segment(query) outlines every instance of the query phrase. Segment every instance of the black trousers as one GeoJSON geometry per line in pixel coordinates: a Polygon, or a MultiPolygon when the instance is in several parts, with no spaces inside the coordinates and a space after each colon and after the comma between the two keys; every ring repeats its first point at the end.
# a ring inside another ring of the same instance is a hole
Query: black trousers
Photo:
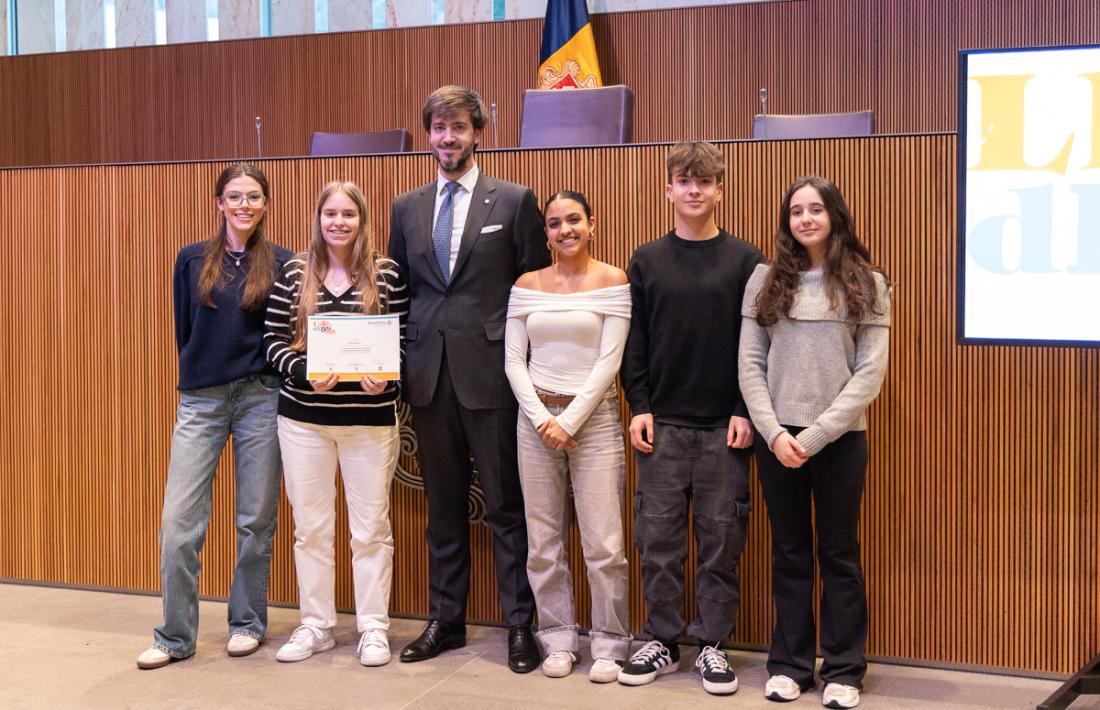
{"type": "Polygon", "coordinates": [[[453,624],[465,624],[470,572],[468,505],[471,475],[469,456],[472,452],[486,500],[486,520],[493,534],[493,549],[500,603],[508,626],[531,624],[536,606],[526,573],[527,539],[522,493],[519,481],[516,446],[517,408],[478,410],[465,409],[457,400],[445,355],[437,387],[429,406],[412,408],[413,428],[418,440],[418,455],[428,503],[427,543],[429,562],[429,617],[453,624]]]}
{"type": "Polygon", "coordinates": [[[654,429],[654,451],[649,454],[635,453],[638,475],[635,502],[634,540],[641,558],[647,612],[645,630],[658,639],[676,639],[684,629],[683,608],[685,540],[690,509],[698,551],[695,588],[699,617],[691,621],[687,632],[700,641],[721,642],[734,630],[740,602],[739,562],[746,543],[747,519],[752,505],[748,485],[748,452],[727,447],[727,427],[704,429],[657,422],[654,429]]]}
{"type": "MultiPolygon", "coordinates": [[[[773,594],[778,616],[767,663],[769,673],[789,676],[805,689],[813,685],[817,638],[814,615],[814,528],[817,524],[817,556],[823,588],[820,612],[820,644],[824,660],[820,676],[825,683],[835,682],[860,688],[866,669],[865,648],[868,625],[868,615],[858,536],[859,517],[868,457],[866,432],[852,431],[833,442],[797,469],[784,468],[757,432],[755,446],[758,472],[767,506],[773,540],[773,594]]],[[[801,429],[790,427],[791,432],[796,435],[801,429]]]]}

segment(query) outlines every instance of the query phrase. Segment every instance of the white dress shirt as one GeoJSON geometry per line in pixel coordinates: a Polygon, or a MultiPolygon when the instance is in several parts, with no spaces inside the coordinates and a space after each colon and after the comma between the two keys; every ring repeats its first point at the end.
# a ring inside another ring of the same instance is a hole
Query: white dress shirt
{"type": "MultiPolygon", "coordinates": [[[[449,273],[453,275],[472,196],[472,192],[480,175],[479,167],[475,164],[463,175],[456,180],[460,186],[455,192],[452,199],[453,214],[449,264],[449,273]]],[[[436,223],[442,203],[447,194],[446,185],[450,180],[441,173],[437,173],[437,190],[432,220],[433,228],[436,223]]]]}

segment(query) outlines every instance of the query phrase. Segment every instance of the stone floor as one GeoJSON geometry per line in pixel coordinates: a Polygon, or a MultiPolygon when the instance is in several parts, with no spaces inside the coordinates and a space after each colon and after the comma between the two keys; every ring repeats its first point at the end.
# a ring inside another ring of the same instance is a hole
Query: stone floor
{"type": "MultiPolygon", "coordinates": [[[[682,671],[660,677],[653,685],[637,688],[589,683],[585,674],[591,661],[586,654],[572,677],[551,680],[538,672],[519,677],[505,667],[505,632],[500,628],[470,627],[468,646],[426,662],[364,669],[355,656],[356,635],[352,616],[340,615],[337,647],[298,664],[275,662],[275,652],[297,624],[297,609],[272,608],[268,642],[249,658],[230,658],[225,655],[224,603],[202,602],[198,653],[190,659],[153,671],[136,670],[135,657],[150,644],[151,630],[160,618],[160,598],[0,583],[0,708],[333,708],[337,707],[470,709],[511,708],[559,708],[604,710],[638,708],[695,710],[720,707],[781,708],[761,696],[766,674],[762,653],[730,652],[741,685],[734,696],[712,697],[703,691],[693,666],[694,651],[683,646],[682,671]]],[[[873,664],[868,673],[862,709],[958,708],[1032,708],[1060,685],[1053,681],[873,664]]],[[[419,632],[421,622],[395,619],[390,635],[395,651],[419,632]]],[[[821,708],[820,693],[810,692],[786,708],[821,708]]],[[[1071,707],[1100,710],[1100,697],[1081,698],[1071,707]]]]}

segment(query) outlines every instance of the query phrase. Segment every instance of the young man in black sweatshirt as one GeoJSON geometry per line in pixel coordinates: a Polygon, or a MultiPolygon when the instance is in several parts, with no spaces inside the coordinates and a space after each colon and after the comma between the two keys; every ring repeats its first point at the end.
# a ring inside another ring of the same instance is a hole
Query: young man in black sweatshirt
{"type": "Polygon", "coordinates": [[[641,556],[648,614],[645,627],[653,638],[634,654],[618,676],[625,685],[643,685],[679,667],[679,650],[675,640],[682,633],[683,564],[686,553],[686,531],[690,507],[698,549],[696,588],[699,616],[687,628],[701,648],[696,663],[707,693],[730,694],[737,690],[737,679],[719,644],[733,632],[739,605],[739,560],[744,547],[750,501],[747,470],[753,431],[738,387],[737,352],[740,334],[742,293],[762,255],[756,248],[716,227],[715,212],[723,194],[724,158],[714,144],[687,141],[673,146],[668,153],[666,195],[676,211],[673,231],[637,249],[627,269],[634,311],[621,371],[623,385],[633,412],[630,435],[636,454],[638,476],[635,509],[634,539],[641,556]]]}

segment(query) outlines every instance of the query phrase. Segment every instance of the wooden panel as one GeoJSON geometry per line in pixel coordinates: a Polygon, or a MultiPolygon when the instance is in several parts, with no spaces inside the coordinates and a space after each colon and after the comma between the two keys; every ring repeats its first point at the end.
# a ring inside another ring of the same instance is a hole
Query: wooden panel
{"type": "MultiPolygon", "coordinates": [[[[5,109],[7,131],[0,132],[0,165],[107,163],[305,155],[311,132],[410,129],[417,151],[427,148],[418,113],[424,97],[443,82],[471,84],[498,108],[498,126],[484,135],[483,148],[517,146],[523,89],[532,88],[543,20],[521,20],[0,58],[0,103],[5,109]],[[262,151],[257,148],[255,117],[263,121],[262,151]]],[[[783,1],[592,15],[605,81],[630,85],[636,96],[634,139],[640,143],[698,138],[721,139],[749,137],[761,87],[767,89],[772,113],[808,113],[873,109],[878,133],[951,131],[956,124],[957,49],[1100,42],[1100,4],[1092,0],[926,0],[788,0],[783,1]]]]}
{"type": "MultiPolygon", "coordinates": [[[[790,179],[813,171],[834,177],[849,198],[859,231],[897,284],[890,366],[883,392],[870,411],[871,458],[861,529],[871,611],[870,654],[920,662],[966,664],[1047,672],[1071,672],[1100,646],[1100,476],[1096,433],[1100,426],[1100,350],[955,345],[955,137],[936,135],[892,138],[722,144],[730,169],[718,222],[769,252],[779,197],[790,179]]],[[[172,344],[170,275],[177,248],[212,232],[216,217],[209,190],[221,163],[0,170],[0,226],[15,257],[0,265],[0,315],[8,325],[0,339],[0,578],[153,591],[159,589],[157,535],[176,396],[176,361],[172,344]],[[40,329],[32,349],[28,328],[40,329]]],[[[663,233],[672,221],[664,190],[663,145],[619,148],[486,153],[479,160],[489,173],[531,185],[541,196],[566,186],[588,192],[601,223],[596,249],[598,256],[623,267],[636,246],[663,233]]],[[[366,188],[378,246],[384,246],[391,199],[434,173],[428,155],[263,161],[273,185],[271,228],[276,242],[302,249],[315,192],[328,178],[348,177],[366,188]]],[[[426,614],[425,500],[421,491],[395,483],[393,501],[396,550],[393,608],[398,615],[426,614]]],[[[773,618],[770,594],[770,545],[764,503],[754,479],[748,550],[742,560],[743,602],[734,641],[753,648],[768,645],[773,618]]],[[[215,511],[203,557],[202,594],[226,595],[234,552],[231,469],[227,454],[215,482],[215,511]]],[[[499,621],[488,529],[479,524],[471,530],[475,559],[470,618],[499,621]]],[[[286,603],[296,600],[289,506],[282,500],[270,598],[286,603]]],[[[352,606],[348,536],[338,539],[338,604],[352,606]]],[[[587,621],[587,589],[575,530],[570,546],[580,617],[587,621]]],[[[639,632],[645,615],[637,559],[631,552],[631,626],[639,632]]],[[[633,501],[635,471],[628,462],[626,501],[633,501]]],[[[628,536],[633,517],[624,509],[628,536]]]]}

